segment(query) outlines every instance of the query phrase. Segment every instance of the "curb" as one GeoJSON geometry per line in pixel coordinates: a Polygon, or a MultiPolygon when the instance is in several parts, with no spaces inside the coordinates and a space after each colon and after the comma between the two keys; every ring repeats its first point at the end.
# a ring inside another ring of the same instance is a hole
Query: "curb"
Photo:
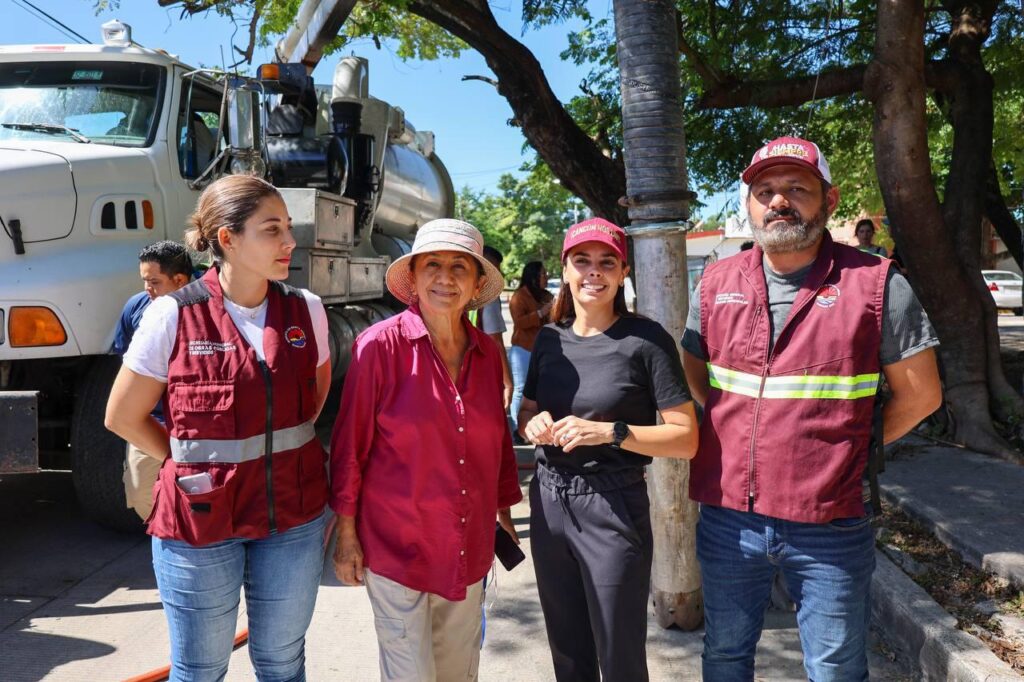
{"type": "MultiPolygon", "coordinates": [[[[883,501],[901,510],[916,521],[924,526],[946,546],[960,554],[964,561],[981,570],[992,572],[1019,587],[1024,589],[1024,563],[1019,554],[1012,552],[992,551],[991,546],[985,547],[985,536],[962,538],[958,537],[954,530],[945,527],[929,515],[928,508],[905,490],[896,486],[880,484],[881,497],[883,501]]],[[[983,455],[975,455],[982,465],[997,469],[1004,466],[1009,468],[1018,467],[983,455]]],[[[963,453],[965,459],[975,453],[963,453]]]]}
{"type": "Polygon", "coordinates": [[[976,638],[956,628],[956,619],[948,613],[922,588],[902,572],[885,554],[876,549],[876,566],[872,579],[872,621],[886,633],[886,638],[908,655],[920,668],[923,680],[950,680],[960,682],[1021,682],[1022,676],[1018,674],[976,638]]]}

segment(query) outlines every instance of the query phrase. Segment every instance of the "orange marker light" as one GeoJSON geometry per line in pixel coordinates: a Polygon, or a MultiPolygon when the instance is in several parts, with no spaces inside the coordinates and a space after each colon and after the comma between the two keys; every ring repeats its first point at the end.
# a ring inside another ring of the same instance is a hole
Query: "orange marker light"
{"type": "Polygon", "coordinates": [[[9,326],[9,342],[12,347],[23,347],[56,346],[63,345],[67,340],[67,334],[54,312],[44,307],[12,307],[10,311],[9,326]]]}
{"type": "Polygon", "coordinates": [[[258,74],[258,78],[266,80],[280,80],[280,70],[278,64],[264,64],[259,67],[258,74]]]}
{"type": "Polygon", "coordinates": [[[143,200],[142,202],[143,224],[146,229],[153,229],[154,225],[154,213],[152,203],[148,200],[143,200]]]}

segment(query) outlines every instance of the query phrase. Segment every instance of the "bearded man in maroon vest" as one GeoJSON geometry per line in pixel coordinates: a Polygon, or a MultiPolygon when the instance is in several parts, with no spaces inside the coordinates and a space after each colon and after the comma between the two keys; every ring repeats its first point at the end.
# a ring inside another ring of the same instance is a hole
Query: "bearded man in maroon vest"
{"type": "Polygon", "coordinates": [[[705,601],[704,680],[753,680],[755,651],[776,573],[780,574],[795,603],[806,672],[812,680],[867,680],[866,652],[874,549],[868,477],[872,435],[886,443],[900,438],[940,405],[941,391],[935,356],[936,336],[910,286],[890,261],[833,241],[824,226],[840,200],[826,160],[814,142],[783,136],[758,150],[741,177],[749,192],[744,199],[756,247],[708,266],[692,298],[683,344],[684,367],[693,397],[705,407],[698,453],[691,465],[690,497],[701,504],[697,543],[705,601]],[[892,392],[879,411],[875,409],[882,377],[892,392]]]}

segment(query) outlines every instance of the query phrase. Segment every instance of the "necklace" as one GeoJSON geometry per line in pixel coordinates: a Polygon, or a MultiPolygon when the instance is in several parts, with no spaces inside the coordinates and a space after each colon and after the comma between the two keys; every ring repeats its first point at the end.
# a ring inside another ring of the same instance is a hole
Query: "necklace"
{"type": "Polygon", "coordinates": [[[225,300],[240,314],[252,320],[256,319],[266,306],[267,302],[266,299],[254,308],[250,308],[244,307],[225,297],[225,300]]]}

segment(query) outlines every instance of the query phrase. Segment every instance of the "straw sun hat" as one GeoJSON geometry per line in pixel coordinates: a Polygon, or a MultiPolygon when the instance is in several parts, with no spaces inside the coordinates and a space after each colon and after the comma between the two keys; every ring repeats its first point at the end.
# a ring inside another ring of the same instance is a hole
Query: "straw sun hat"
{"type": "Polygon", "coordinates": [[[421,226],[417,232],[411,252],[395,260],[389,267],[386,274],[386,283],[389,291],[398,299],[409,306],[416,300],[415,280],[412,270],[412,259],[418,255],[434,252],[450,251],[464,253],[473,257],[481,264],[486,280],[477,296],[469,301],[466,309],[479,309],[496,298],[504,288],[504,280],[500,271],[483,256],[484,239],[476,227],[463,221],[452,219],[435,219],[421,226]]]}

